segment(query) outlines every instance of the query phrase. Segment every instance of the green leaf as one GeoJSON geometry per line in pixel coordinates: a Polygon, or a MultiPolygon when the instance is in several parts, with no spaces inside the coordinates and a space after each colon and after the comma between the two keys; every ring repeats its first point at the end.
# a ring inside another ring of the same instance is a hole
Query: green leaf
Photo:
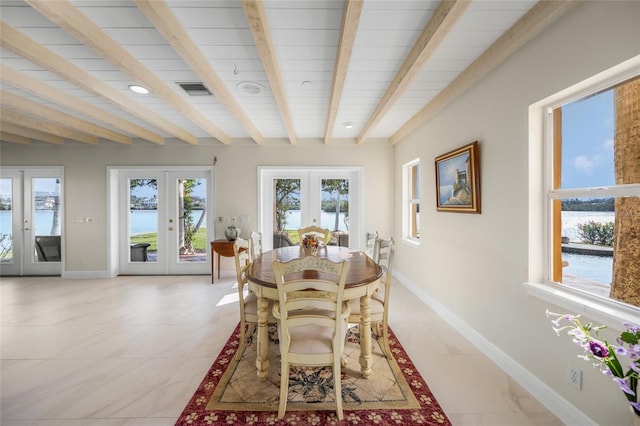
{"type": "Polygon", "coordinates": [[[621,378],[625,377],[624,371],[611,345],[607,344],[609,351],[609,357],[605,361],[610,371],[617,377],[621,378]]]}
{"type": "Polygon", "coordinates": [[[636,335],[640,333],[632,333],[627,331],[623,331],[625,332],[622,332],[620,337],[622,341],[623,341],[630,344],[638,344],[638,335],[636,335]]]}

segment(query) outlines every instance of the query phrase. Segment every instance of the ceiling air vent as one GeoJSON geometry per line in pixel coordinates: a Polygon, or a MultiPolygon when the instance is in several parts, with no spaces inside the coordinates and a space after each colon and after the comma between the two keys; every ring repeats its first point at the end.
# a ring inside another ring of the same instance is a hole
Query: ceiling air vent
{"type": "Polygon", "coordinates": [[[201,82],[178,82],[177,84],[190,96],[211,96],[212,92],[201,82]]]}

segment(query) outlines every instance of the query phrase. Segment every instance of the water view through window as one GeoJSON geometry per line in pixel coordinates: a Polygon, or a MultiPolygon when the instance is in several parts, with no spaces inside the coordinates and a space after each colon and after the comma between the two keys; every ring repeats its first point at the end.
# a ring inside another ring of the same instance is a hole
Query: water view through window
{"type": "Polygon", "coordinates": [[[630,87],[636,87],[638,82],[633,79],[600,92],[583,97],[553,110],[553,186],[550,191],[553,231],[554,237],[552,251],[553,260],[552,281],[599,296],[635,303],[626,297],[628,287],[625,262],[637,262],[637,256],[628,248],[634,246],[632,222],[637,215],[638,190],[635,189],[637,164],[624,159],[633,157],[633,147],[638,145],[629,132],[637,121],[630,112],[625,110],[625,105],[632,103],[634,91],[630,87]],[[626,229],[632,232],[618,235],[626,229]]]}

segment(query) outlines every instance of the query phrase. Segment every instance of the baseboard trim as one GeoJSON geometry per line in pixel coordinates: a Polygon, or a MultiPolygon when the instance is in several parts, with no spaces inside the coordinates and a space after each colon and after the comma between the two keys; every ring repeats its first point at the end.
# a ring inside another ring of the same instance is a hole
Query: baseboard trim
{"type": "Polygon", "coordinates": [[[484,354],[495,363],[564,423],[570,425],[599,426],[594,421],[520,364],[513,359],[469,325],[405,276],[394,270],[393,277],[440,316],[466,338],[484,354]]]}
{"type": "Polygon", "coordinates": [[[113,278],[113,276],[107,271],[63,271],[62,278],[69,279],[100,279],[113,278]]]}

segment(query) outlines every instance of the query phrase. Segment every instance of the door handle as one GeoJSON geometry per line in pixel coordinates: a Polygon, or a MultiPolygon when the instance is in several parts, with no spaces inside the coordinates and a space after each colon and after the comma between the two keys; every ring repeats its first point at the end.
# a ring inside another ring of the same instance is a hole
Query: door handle
{"type": "Polygon", "coordinates": [[[174,227],[169,227],[168,229],[169,231],[173,231],[174,229],[174,227]]]}
{"type": "Polygon", "coordinates": [[[24,231],[28,231],[32,229],[30,228],[23,228],[24,231]]]}

